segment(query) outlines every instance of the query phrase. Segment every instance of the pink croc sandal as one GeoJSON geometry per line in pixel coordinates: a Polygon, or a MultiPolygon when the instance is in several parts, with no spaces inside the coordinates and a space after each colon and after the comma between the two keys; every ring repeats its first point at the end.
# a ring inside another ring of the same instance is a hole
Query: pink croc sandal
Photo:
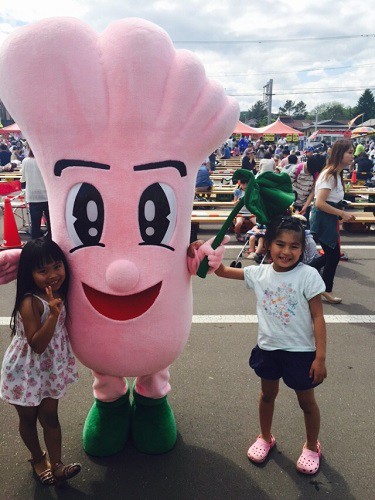
{"type": "Polygon", "coordinates": [[[317,445],[317,452],[308,449],[304,446],[301,454],[297,462],[296,467],[298,471],[304,474],[312,475],[318,472],[320,464],[320,459],[322,454],[321,450],[321,446],[318,440],[317,445]]]}
{"type": "Polygon", "coordinates": [[[270,442],[265,441],[259,434],[257,439],[254,443],[249,449],[247,453],[248,458],[252,461],[256,463],[260,463],[264,462],[273,446],[275,445],[275,437],[271,434],[270,438],[270,442]]]}

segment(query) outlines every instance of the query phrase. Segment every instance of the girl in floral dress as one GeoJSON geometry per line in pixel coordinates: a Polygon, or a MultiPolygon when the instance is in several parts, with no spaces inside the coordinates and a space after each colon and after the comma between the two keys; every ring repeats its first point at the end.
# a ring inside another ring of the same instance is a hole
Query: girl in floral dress
{"type": "Polygon", "coordinates": [[[258,332],[258,344],[252,351],[249,363],[261,380],[261,391],[259,403],[260,434],[246,454],[252,462],[262,463],[275,443],[271,430],[275,401],[279,387],[279,379],[282,378],[285,384],[296,392],[300,407],[303,411],[307,438],[297,464],[297,470],[306,474],[315,474],[320,466],[321,449],[318,437],[320,422],[320,412],[314,396],[314,387],[322,382],[327,375],[325,362],[326,350],[326,331],[320,294],[325,290],[325,285],[317,270],[302,263],[305,245],[305,231],[300,221],[292,217],[278,217],[270,221],[265,235],[266,247],[272,259],[272,265],[250,266],[242,268],[225,267],[222,263],[215,273],[221,277],[244,280],[247,288],[252,288],[257,296],[258,332]]]}
{"type": "Polygon", "coordinates": [[[51,240],[40,238],[28,242],[22,250],[18,267],[16,300],[11,325],[13,338],[4,356],[1,373],[0,386],[0,397],[15,407],[19,417],[19,429],[21,438],[32,455],[30,461],[35,474],[42,484],[49,485],[58,484],[80,472],[81,466],[77,462],[65,466],[61,460],[61,429],[58,417],[58,401],[65,394],[67,384],[73,382],[78,378],[77,369],[65,326],[66,310],[65,304],[69,285],[69,269],[64,255],[58,245],[51,240]],[[38,420],[43,429],[44,439],[48,454],[42,450],[38,437],[37,426],[38,420]]]}

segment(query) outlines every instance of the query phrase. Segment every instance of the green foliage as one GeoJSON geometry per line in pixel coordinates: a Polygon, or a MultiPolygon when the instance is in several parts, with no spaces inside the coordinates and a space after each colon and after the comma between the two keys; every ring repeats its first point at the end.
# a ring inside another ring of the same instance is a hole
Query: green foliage
{"type": "Polygon", "coordinates": [[[375,117],[375,101],[373,93],[370,89],[366,89],[363,93],[359,98],[357,105],[355,109],[355,113],[356,115],[364,113],[363,120],[364,121],[375,117]]]}
{"type": "MultiPolygon", "coordinates": [[[[329,120],[349,120],[359,114],[364,113],[363,121],[370,119],[375,117],[375,99],[371,89],[366,89],[360,97],[356,106],[343,106],[340,102],[334,101],[323,103],[318,105],[310,111],[307,111],[306,104],[302,101],[296,102],[292,100],[286,100],[284,106],[279,107],[279,114],[285,114],[297,119],[304,119],[315,120],[317,113],[318,117],[318,121],[329,120]]],[[[259,100],[247,111],[241,111],[240,120],[245,122],[251,119],[255,119],[258,127],[263,126],[267,124],[267,110],[263,101],[259,100]]]]}
{"type": "Polygon", "coordinates": [[[295,102],[291,100],[287,100],[284,105],[284,106],[279,108],[280,113],[283,114],[288,114],[290,117],[295,108],[295,102]]]}
{"type": "Polygon", "coordinates": [[[246,112],[241,112],[240,116],[240,120],[242,121],[246,121],[250,119],[252,119],[256,120],[257,124],[256,126],[262,126],[262,121],[263,123],[265,119],[265,125],[267,121],[267,110],[265,105],[263,101],[259,100],[246,112]]]}
{"type": "Polygon", "coordinates": [[[289,116],[292,116],[297,119],[302,119],[306,117],[307,115],[306,105],[303,101],[299,101],[298,104],[291,100],[287,100],[284,105],[284,106],[279,107],[279,113],[281,114],[285,114],[289,116]]]}
{"type": "Polygon", "coordinates": [[[302,119],[306,117],[307,116],[307,112],[306,105],[303,101],[299,101],[294,107],[293,113],[293,117],[297,119],[302,119]]]}
{"type": "Polygon", "coordinates": [[[322,104],[315,107],[312,111],[310,118],[315,119],[316,113],[318,114],[318,121],[327,120],[344,120],[348,119],[348,120],[352,117],[351,112],[352,114],[352,108],[343,106],[341,103],[334,101],[322,104]]]}

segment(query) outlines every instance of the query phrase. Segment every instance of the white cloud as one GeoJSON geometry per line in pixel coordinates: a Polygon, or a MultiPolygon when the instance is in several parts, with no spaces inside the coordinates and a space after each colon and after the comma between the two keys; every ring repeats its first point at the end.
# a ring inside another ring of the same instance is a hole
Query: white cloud
{"type": "Polygon", "coordinates": [[[374,37],[352,37],[374,33],[374,26],[368,3],[354,0],[349,8],[347,1],[306,0],[299,2],[288,0],[237,1],[191,0],[180,3],[173,0],[139,0],[135,2],[120,0],[69,0],[50,2],[42,0],[19,0],[0,9],[0,45],[8,34],[18,26],[51,16],[71,16],[80,18],[101,33],[111,21],[126,17],[142,17],[158,24],[167,31],[178,48],[187,48],[196,52],[205,66],[207,74],[220,81],[228,93],[236,94],[242,110],[246,110],[262,97],[264,85],[273,78],[273,109],[274,113],[288,98],[297,101],[304,100],[309,110],[323,102],[335,101],[354,106],[366,87],[375,88],[374,37]],[[192,43],[198,41],[222,41],[222,43],[192,43]],[[345,89],[360,89],[355,91],[333,92],[345,89]],[[297,39],[294,41],[282,41],[286,39],[297,39]]]}

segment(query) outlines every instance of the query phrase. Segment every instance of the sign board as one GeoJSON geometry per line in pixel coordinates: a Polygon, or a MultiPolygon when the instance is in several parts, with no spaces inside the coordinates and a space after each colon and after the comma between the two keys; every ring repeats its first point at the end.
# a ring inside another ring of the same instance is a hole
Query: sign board
{"type": "Polygon", "coordinates": [[[275,135],[273,134],[263,134],[263,136],[262,136],[264,141],[273,142],[275,139],[275,135]]]}
{"type": "Polygon", "coordinates": [[[288,134],[286,137],[287,142],[293,142],[297,143],[299,140],[299,135],[297,134],[288,134]]]}

